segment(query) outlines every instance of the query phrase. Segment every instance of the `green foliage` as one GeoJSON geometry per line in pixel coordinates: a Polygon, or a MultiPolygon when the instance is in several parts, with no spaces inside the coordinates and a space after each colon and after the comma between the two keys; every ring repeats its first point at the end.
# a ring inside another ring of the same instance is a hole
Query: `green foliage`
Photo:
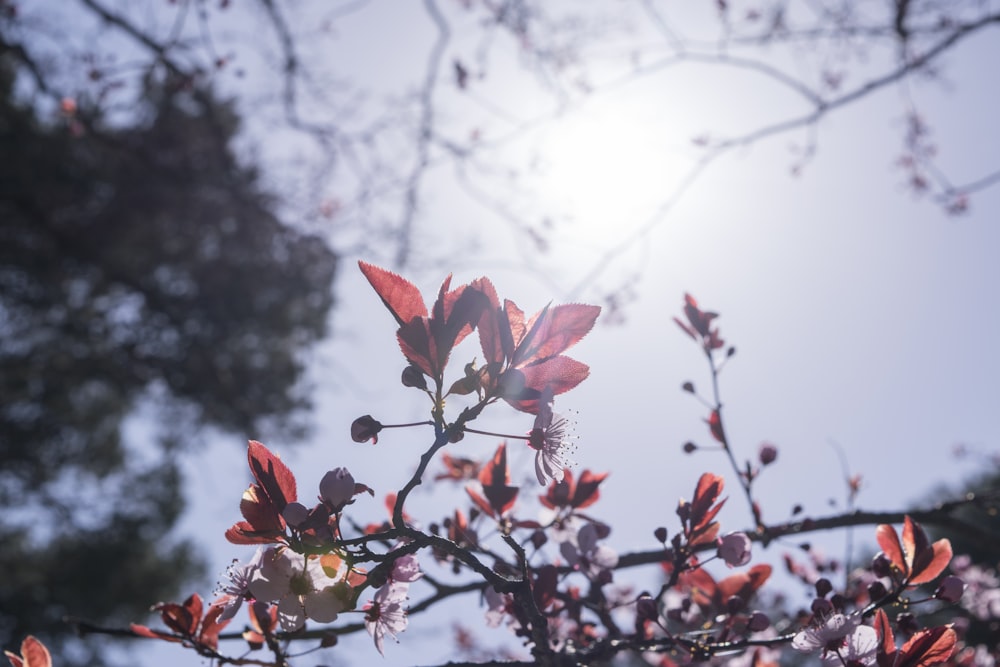
{"type": "Polygon", "coordinates": [[[12,649],[29,630],[59,647],[64,614],[101,622],[140,619],[152,601],[174,597],[180,584],[201,572],[192,544],[164,542],[184,506],[181,481],[171,453],[188,442],[195,427],[209,425],[251,436],[264,430],[290,438],[300,435],[308,400],[302,386],[303,350],[325,336],[336,257],[322,241],[284,225],[274,214],[275,202],[259,185],[255,171],[240,164],[229,147],[239,125],[233,109],[201,90],[148,78],[142,106],[128,115],[134,125],[112,125],[80,108],[72,118],[43,123],[34,107],[14,101],[14,68],[3,58],[13,50],[0,39],[0,232],[0,508],[1,512],[0,643],[12,649]],[[171,436],[145,449],[140,463],[135,443],[124,442],[123,421],[140,406],[154,403],[171,436]]]}

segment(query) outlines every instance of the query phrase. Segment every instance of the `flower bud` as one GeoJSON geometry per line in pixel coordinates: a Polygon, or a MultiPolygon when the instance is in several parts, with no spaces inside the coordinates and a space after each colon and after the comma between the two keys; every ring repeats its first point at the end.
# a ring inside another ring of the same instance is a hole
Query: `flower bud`
{"type": "Polygon", "coordinates": [[[321,499],[335,512],[348,503],[353,498],[355,490],[355,481],[352,475],[346,468],[338,467],[326,473],[322,479],[319,486],[321,499]]]}
{"type": "Polygon", "coordinates": [[[832,591],[833,587],[830,581],[825,578],[820,578],[815,583],[815,588],[817,596],[822,598],[827,596],[832,591]]]}
{"type": "Polygon", "coordinates": [[[892,569],[891,563],[884,553],[880,552],[873,558],[871,568],[872,572],[878,577],[891,577],[892,569]]]}
{"type": "Polygon", "coordinates": [[[297,502],[289,502],[282,512],[282,517],[289,526],[298,527],[308,519],[309,511],[305,506],[297,502]]]}
{"type": "Polygon", "coordinates": [[[868,594],[872,603],[882,599],[888,594],[888,590],[882,582],[878,581],[875,581],[868,586],[868,594]]]}
{"type": "Polygon", "coordinates": [[[811,606],[811,610],[814,616],[818,618],[828,618],[833,612],[834,608],[832,603],[824,598],[815,598],[811,606]]]}
{"type": "Polygon", "coordinates": [[[766,630],[771,624],[769,617],[761,611],[754,611],[748,620],[747,629],[751,632],[760,632],[766,630]]]}
{"type": "Polygon", "coordinates": [[[727,611],[730,615],[734,615],[740,612],[744,606],[744,601],[739,595],[731,595],[726,601],[726,607],[727,611]]]}
{"type": "Polygon", "coordinates": [[[751,558],[751,541],[747,533],[735,532],[718,539],[718,545],[717,555],[731,567],[747,565],[751,558]]]}
{"type": "Polygon", "coordinates": [[[697,450],[697,446],[693,442],[689,441],[683,445],[683,451],[688,454],[692,453],[697,450]]]}
{"type": "Polygon", "coordinates": [[[777,448],[772,444],[764,442],[760,445],[759,452],[759,460],[762,465],[768,465],[772,463],[776,460],[778,452],[777,448]]]}
{"type": "Polygon", "coordinates": [[[654,537],[661,543],[665,544],[668,536],[667,528],[660,526],[662,527],[657,527],[654,531],[654,537]]]}
{"type": "Polygon", "coordinates": [[[695,388],[692,382],[688,381],[682,384],[682,389],[683,391],[694,394],[695,388]]]}
{"type": "Polygon", "coordinates": [[[658,614],[656,601],[647,593],[643,593],[636,601],[636,617],[637,624],[643,621],[656,621],[658,614]]]}
{"type": "Polygon", "coordinates": [[[413,387],[424,390],[427,389],[426,379],[422,371],[416,366],[411,364],[404,369],[401,376],[401,381],[404,386],[409,387],[413,387]]]}
{"type": "Polygon", "coordinates": [[[948,603],[957,603],[962,597],[965,587],[964,581],[958,577],[953,575],[944,578],[935,593],[933,597],[948,603]]]}
{"type": "Polygon", "coordinates": [[[365,415],[354,420],[351,426],[351,436],[354,441],[360,443],[372,440],[373,444],[377,444],[377,436],[384,426],[369,415],[365,415]]]}

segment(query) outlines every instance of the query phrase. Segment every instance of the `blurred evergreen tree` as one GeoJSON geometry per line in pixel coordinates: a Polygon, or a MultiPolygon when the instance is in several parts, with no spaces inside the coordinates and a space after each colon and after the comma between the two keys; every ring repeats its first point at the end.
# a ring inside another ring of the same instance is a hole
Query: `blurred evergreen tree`
{"type": "Polygon", "coordinates": [[[0,346],[0,642],[13,650],[26,633],[34,633],[56,650],[56,664],[101,664],[99,642],[69,640],[64,615],[113,625],[144,618],[151,603],[187,594],[178,588],[203,571],[195,545],[169,536],[185,504],[176,453],[191,441],[196,428],[209,425],[246,436],[277,433],[289,439],[300,435],[308,398],[302,386],[305,349],[325,335],[337,258],[322,241],[286,226],[274,215],[275,200],[263,192],[254,170],[239,163],[230,148],[239,124],[233,108],[185,82],[147,76],[143,107],[130,111],[128,125],[113,124],[67,104],[65,118],[45,124],[35,106],[19,102],[15,94],[17,70],[32,69],[16,56],[18,47],[0,41],[0,346]],[[138,447],[122,432],[126,418],[151,405],[170,437],[141,434],[159,446],[138,447]]]}

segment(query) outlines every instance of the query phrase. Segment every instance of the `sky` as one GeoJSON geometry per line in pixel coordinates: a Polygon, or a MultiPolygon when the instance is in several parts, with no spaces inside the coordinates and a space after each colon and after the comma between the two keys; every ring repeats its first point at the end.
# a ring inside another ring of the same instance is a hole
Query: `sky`
{"type": "MultiPolygon", "coordinates": [[[[591,366],[591,378],[556,402],[576,420],[578,470],[611,471],[592,514],[613,525],[609,544],[621,552],[655,548],[654,527],[675,528],[675,502],[692,494],[698,475],[708,470],[727,477],[730,500],[722,516],[724,531],[751,527],[749,511],[723,455],[716,451],[681,452],[687,440],[709,447],[706,406],[680,389],[685,380],[709,397],[710,377],[699,349],[674,323],[687,292],[715,313],[722,337],[738,350],[720,375],[726,427],[738,460],[753,459],[762,441],[778,446],[778,460],[761,476],[758,488],[766,522],[787,520],[798,503],[810,517],[841,511],[846,504],[845,472],[863,476],[857,506],[878,511],[926,504],[935,487],[958,485],[999,451],[1000,350],[999,187],[975,195],[966,214],[952,215],[910,189],[898,164],[905,127],[901,105],[912,101],[927,120],[941,166],[958,183],[989,173],[1000,150],[994,67],[1000,46],[990,31],[973,39],[942,62],[942,79],[887,88],[825,117],[814,133],[787,132],[723,154],[681,188],[704,151],[696,137],[723,138],[802,112],[802,100],[753,72],[694,62],[622,79],[615,55],[627,52],[628,40],[602,42],[587,54],[589,93],[562,92],[525,66],[529,59],[497,36],[487,61],[478,60],[480,25],[456,4],[442,3],[453,24],[434,114],[437,134],[456,141],[476,135],[484,148],[465,161],[437,147],[423,177],[412,264],[400,270],[431,298],[446,274],[461,284],[483,274],[527,312],[569,301],[596,302],[610,290],[628,284],[626,305],[568,353],[591,366]],[[444,84],[453,58],[468,64],[474,74],[465,91],[444,84]],[[549,249],[542,254],[511,219],[542,229],[549,249]],[[632,240],[592,282],[586,278],[623,239],[632,240]],[[791,169],[812,137],[816,152],[796,176],[791,169]],[[978,454],[956,458],[956,444],[978,454]]],[[[393,321],[355,266],[358,258],[392,267],[392,252],[357,243],[368,215],[390,219],[401,187],[382,183],[385,201],[371,210],[351,205],[348,194],[357,185],[345,176],[320,188],[345,207],[330,220],[309,223],[343,252],[331,338],[312,355],[310,376],[316,388],[315,434],[304,446],[269,443],[298,475],[300,495],[308,498],[325,470],[343,465],[378,494],[356,505],[360,522],[382,519],[381,496],[405,483],[429,437],[420,431],[386,431],[375,446],[350,441],[349,423],[364,413],[390,424],[424,419],[428,406],[397,381],[404,363],[395,342],[393,321]]],[[[358,114],[419,92],[435,30],[420,5],[371,2],[310,34],[308,62],[326,65],[368,92],[358,114]]],[[[225,543],[221,533],[238,519],[238,501],[248,481],[238,436],[214,434],[186,469],[191,506],[180,528],[202,539],[214,573],[253,551],[225,543]]],[[[439,664],[451,658],[451,621],[467,622],[488,646],[517,644],[504,630],[487,631],[474,601],[466,600],[435,615],[414,616],[400,646],[388,645],[384,665],[439,664]]],[[[269,126],[275,117],[264,107],[248,118],[244,149],[261,159],[269,179],[297,195],[306,177],[287,166],[311,163],[315,147],[269,126]]],[[[463,491],[429,483],[413,495],[413,515],[439,522],[463,497],[463,491]]],[[[219,80],[249,106],[267,97],[268,70],[249,68],[244,77],[219,80]]],[[[529,418],[500,406],[475,426],[520,435],[532,427],[529,418]]],[[[372,657],[368,636],[358,636],[323,657],[330,665],[372,657]]],[[[849,86],[886,56],[874,52],[845,54],[849,86]]],[[[512,447],[512,467],[525,492],[534,491],[531,451],[512,447]]],[[[450,449],[453,455],[486,457],[499,440],[470,436],[450,449]]],[[[715,17],[683,10],[670,17],[695,36],[707,31],[715,17]]],[[[390,124],[376,140],[403,165],[413,160],[390,124]]],[[[791,71],[806,77],[810,53],[770,54],[791,71]]],[[[778,562],[796,539],[754,553],[754,562],[778,562]]],[[[844,533],[808,538],[832,554],[844,552],[844,533]]],[[[160,646],[144,664],[172,664],[181,658],[175,646],[160,646]]],[[[655,585],[656,572],[624,573],[639,589],[655,585]]],[[[218,32],[236,41],[254,28],[237,22],[218,32]]],[[[471,339],[454,356],[456,368],[479,353],[471,339]]],[[[873,530],[854,531],[859,548],[874,550],[873,530]]],[[[309,25],[306,6],[288,12],[297,28],[309,25]]],[[[633,44],[653,43],[653,34],[632,33],[633,44]]],[[[319,114],[319,96],[305,108],[319,114]]],[[[276,47],[262,38],[262,53],[276,47]]]]}

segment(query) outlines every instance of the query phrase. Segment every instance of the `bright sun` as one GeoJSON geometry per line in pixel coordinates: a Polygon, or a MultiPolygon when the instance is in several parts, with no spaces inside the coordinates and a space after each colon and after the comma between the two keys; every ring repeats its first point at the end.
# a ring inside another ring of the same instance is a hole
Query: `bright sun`
{"type": "Polygon", "coordinates": [[[616,100],[594,100],[555,120],[540,137],[537,146],[541,159],[537,184],[544,204],[559,219],[569,218],[572,222],[573,237],[584,245],[601,247],[640,225],[664,199],[676,184],[689,159],[680,149],[680,138],[665,133],[663,119],[656,116],[656,110],[635,103],[616,100]]]}

